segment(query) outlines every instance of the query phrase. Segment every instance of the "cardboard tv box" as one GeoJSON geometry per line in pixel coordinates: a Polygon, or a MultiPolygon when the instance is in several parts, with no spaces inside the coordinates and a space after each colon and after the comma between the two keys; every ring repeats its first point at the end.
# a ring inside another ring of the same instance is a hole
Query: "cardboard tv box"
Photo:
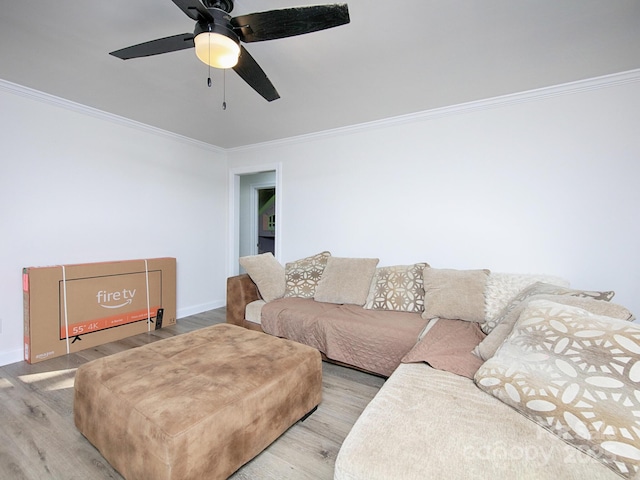
{"type": "Polygon", "coordinates": [[[156,258],[152,259],[42,267],[23,268],[24,324],[24,357],[27,362],[34,363],[75,352],[166,326],[174,325],[176,321],[176,258],[156,258]]]}

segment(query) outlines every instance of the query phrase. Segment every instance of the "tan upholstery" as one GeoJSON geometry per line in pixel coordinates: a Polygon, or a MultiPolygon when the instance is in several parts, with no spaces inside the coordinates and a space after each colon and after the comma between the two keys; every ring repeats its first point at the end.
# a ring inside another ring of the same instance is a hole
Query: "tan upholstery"
{"type": "Polygon", "coordinates": [[[242,326],[252,329],[261,331],[260,326],[252,322],[247,322],[245,318],[245,308],[247,304],[260,299],[260,296],[257,287],[247,273],[227,278],[227,290],[226,323],[242,326]]]}
{"type": "Polygon", "coordinates": [[[74,418],[77,428],[126,479],[204,479],[225,478],[259,453],[294,423],[319,404],[321,399],[322,375],[320,353],[313,348],[228,324],[221,324],[164,340],[89,362],[78,369],[75,381],[74,418]]]}

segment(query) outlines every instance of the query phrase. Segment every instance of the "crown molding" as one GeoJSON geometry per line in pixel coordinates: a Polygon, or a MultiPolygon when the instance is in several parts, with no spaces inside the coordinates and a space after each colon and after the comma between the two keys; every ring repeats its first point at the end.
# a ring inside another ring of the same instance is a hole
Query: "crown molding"
{"type": "Polygon", "coordinates": [[[640,82],[640,69],[628,71],[516,93],[427,110],[399,116],[287,138],[226,149],[107,112],[4,80],[0,78],[0,90],[41,102],[46,103],[124,126],[192,145],[218,153],[237,152],[274,146],[279,146],[302,143],[323,138],[347,135],[362,131],[422,121],[460,114],[514,105],[526,102],[543,100],[560,96],[578,94],[589,91],[640,82]]]}
{"type": "Polygon", "coordinates": [[[640,82],[640,68],[639,69],[582,80],[505,95],[407,114],[369,122],[282,139],[228,149],[227,152],[236,152],[259,148],[307,142],[321,138],[352,134],[357,132],[422,121],[426,120],[508,106],[562,96],[578,94],[589,91],[640,82]]]}
{"type": "Polygon", "coordinates": [[[224,154],[226,150],[220,147],[185,136],[155,127],[117,115],[49,94],[1,79],[0,80],[0,91],[5,91],[12,94],[65,109],[113,123],[142,131],[151,134],[219,153],[224,154]]]}

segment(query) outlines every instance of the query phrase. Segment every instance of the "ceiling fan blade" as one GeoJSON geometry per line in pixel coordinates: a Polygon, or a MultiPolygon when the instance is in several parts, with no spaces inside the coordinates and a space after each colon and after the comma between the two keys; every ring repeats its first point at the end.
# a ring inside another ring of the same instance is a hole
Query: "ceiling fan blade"
{"type": "Polygon", "coordinates": [[[192,19],[197,21],[204,20],[209,22],[214,20],[210,13],[204,5],[198,0],[172,0],[184,13],[192,19]]]}
{"type": "Polygon", "coordinates": [[[266,74],[244,47],[242,45],[238,63],[233,68],[236,73],[250,86],[265,99],[270,102],[279,98],[280,96],[266,74]]]}
{"type": "Polygon", "coordinates": [[[111,52],[109,54],[124,60],[134,58],[143,57],[166,53],[194,47],[193,33],[186,33],[158,39],[139,44],[121,49],[116,51],[111,52]]]}
{"type": "Polygon", "coordinates": [[[342,25],[350,22],[347,4],[334,4],[326,5],[299,7],[290,8],[243,15],[231,19],[231,24],[238,29],[240,39],[244,42],[253,42],[277,39],[309,33],[342,25]]]}

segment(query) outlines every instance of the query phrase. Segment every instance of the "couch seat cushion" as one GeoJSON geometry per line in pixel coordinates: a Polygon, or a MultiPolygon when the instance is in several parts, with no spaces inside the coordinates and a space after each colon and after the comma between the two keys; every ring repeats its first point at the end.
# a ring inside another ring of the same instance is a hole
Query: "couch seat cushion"
{"type": "Polygon", "coordinates": [[[585,455],[475,386],[472,380],[417,363],[400,365],[363,412],[343,443],[337,458],[334,480],[445,479],[498,479],[563,480],[606,479],[619,480],[619,476],[594,459],[585,455]]]}

